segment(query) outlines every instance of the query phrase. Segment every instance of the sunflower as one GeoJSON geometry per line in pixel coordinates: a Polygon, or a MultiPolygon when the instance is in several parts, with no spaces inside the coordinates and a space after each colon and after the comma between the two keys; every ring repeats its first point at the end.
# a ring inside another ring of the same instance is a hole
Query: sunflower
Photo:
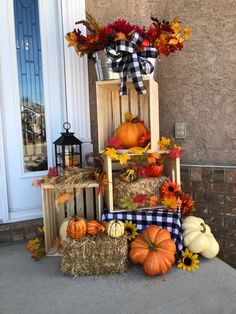
{"type": "Polygon", "coordinates": [[[178,268],[180,268],[184,270],[191,271],[198,269],[199,269],[199,266],[197,265],[199,262],[198,258],[198,254],[193,254],[187,247],[184,252],[183,250],[182,253],[182,257],[180,261],[179,260],[178,268]]]}
{"type": "Polygon", "coordinates": [[[168,182],[163,185],[162,185],[160,189],[160,193],[161,197],[172,197],[176,195],[174,194],[180,190],[180,186],[173,182],[168,182]]]}
{"type": "Polygon", "coordinates": [[[125,224],[125,230],[127,239],[131,241],[133,239],[135,239],[138,234],[136,224],[133,224],[132,221],[127,221],[126,219],[125,224]]]}

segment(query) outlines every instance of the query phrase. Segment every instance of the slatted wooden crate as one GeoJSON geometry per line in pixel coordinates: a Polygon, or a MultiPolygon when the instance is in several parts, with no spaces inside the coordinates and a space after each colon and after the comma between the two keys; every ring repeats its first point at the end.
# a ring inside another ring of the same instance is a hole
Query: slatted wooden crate
{"type": "Polygon", "coordinates": [[[60,226],[64,219],[75,214],[75,210],[77,211],[77,215],[86,219],[94,219],[101,220],[101,216],[103,207],[103,202],[101,194],[97,195],[98,187],[98,183],[89,181],[82,184],[82,188],[76,184],[69,188],[65,187],[64,191],[74,192],[73,193],[72,201],[67,204],[63,206],[58,210],[55,205],[55,201],[57,192],[54,186],[50,184],[42,184],[42,194],[43,216],[45,232],[45,241],[46,253],[49,255],[53,255],[56,251],[56,241],[59,236],[59,230],[60,226]]]}
{"type": "MultiPolygon", "coordinates": [[[[108,186],[105,195],[105,205],[111,213],[113,212],[117,212],[128,211],[125,209],[118,208],[114,206],[113,189],[113,175],[114,171],[116,171],[122,168],[119,163],[113,161],[110,157],[106,156],[104,158],[104,170],[107,174],[108,180],[108,186]]],[[[168,177],[171,181],[181,185],[180,168],[180,158],[170,161],[166,160],[164,166],[164,171],[163,175],[168,177]]]]}
{"type": "Polygon", "coordinates": [[[149,77],[143,80],[147,91],[147,95],[138,95],[130,78],[127,82],[128,95],[123,96],[119,96],[120,80],[100,81],[96,83],[97,103],[98,136],[98,147],[100,153],[104,151],[107,141],[113,136],[116,129],[124,120],[124,116],[125,112],[131,112],[134,116],[138,115],[150,131],[151,135],[151,141],[150,152],[154,152],[158,150],[159,132],[159,110],[158,87],[157,83],[153,78],[149,77]]]}

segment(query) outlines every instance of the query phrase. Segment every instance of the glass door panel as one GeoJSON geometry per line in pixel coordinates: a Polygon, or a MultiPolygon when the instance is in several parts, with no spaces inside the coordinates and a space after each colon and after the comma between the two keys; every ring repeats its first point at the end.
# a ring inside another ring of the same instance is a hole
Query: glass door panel
{"type": "Polygon", "coordinates": [[[48,166],[47,157],[46,134],[45,119],[44,94],[43,87],[42,66],[40,32],[39,19],[38,0],[14,0],[14,14],[15,24],[16,46],[18,73],[18,77],[20,96],[21,123],[22,129],[23,148],[24,172],[47,170],[48,166]]]}

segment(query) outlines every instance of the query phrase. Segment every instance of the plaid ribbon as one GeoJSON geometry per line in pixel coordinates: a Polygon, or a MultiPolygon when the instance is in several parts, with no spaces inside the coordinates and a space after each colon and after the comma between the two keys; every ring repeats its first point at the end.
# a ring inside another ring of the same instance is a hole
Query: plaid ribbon
{"type": "Polygon", "coordinates": [[[138,32],[134,32],[129,41],[120,40],[112,47],[107,47],[105,50],[106,55],[112,60],[108,66],[115,72],[120,73],[121,83],[120,91],[120,95],[127,95],[127,88],[126,83],[128,70],[130,72],[133,84],[138,94],[146,94],[147,92],[142,79],[142,74],[149,74],[153,72],[154,68],[153,65],[145,58],[157,58],[157,52],[156,48],[151,47],[147,47],[140,51],[136,51],[136,48],[139,47],[143,39],[143,38],[138,32]],[[115,49],[115,53],[113,52],[115,49]]]}
{"type": "Polygon", "coordinates": [[[115,219],[125,222],[126,220],[131,221],[136,224],[138,231],[145,229],[150,225],[158,225],[159,227],[167,229],[171,234],[171,236],[174,241],[176,245],[176,257],[177,259],[181,258],[181,254],[183,247],[183,235],[181,223],[181,214],[178,210],[175,214],[173,211],[168,211],[161,209],[155,209],[155,210],[128,212],[114,213],[110,213],[105,211],[102,216],[102,221],[109,221],[115,219]]]}

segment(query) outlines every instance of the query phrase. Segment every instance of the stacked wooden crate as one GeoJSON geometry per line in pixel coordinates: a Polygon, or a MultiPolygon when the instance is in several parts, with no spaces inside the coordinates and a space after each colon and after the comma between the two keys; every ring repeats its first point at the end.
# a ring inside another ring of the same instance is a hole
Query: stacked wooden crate
{"type": "Polygon", "coordinates": [[[54,255],[57,251],[57,239],[59,239],[59,230],[62,223],[67,217],[74,216],[76,212],[76,214],[81,217],[88,219],[94,219],[101,220],[102,208],[103,204],[101,194],[98,194],[98,183],[91,181],[87,181],[80,185],[76,184],[71,185],[67,187],[65,186],[63,192],[72,192],[73,194],[70,202],[65,204],[58,209],[55,204],[56,197],[58,193],[54,185],[50,184],[42,184],[42,196],[43,216],[44,220],[45,240],[45,247],[47,255],[54,255]]]}
{"type": "MultiPolygon", "coordinates": [[[[124,96],[119,96],[120,80],[101,81],[96,83],[97,103],[98,129],[98,143],[99,153],[103,152],[110,137],[114,135],[116,129],[124,120],[124,116],[125,112],[130,112],[135,116],[137,115],[144,123],[151,133],[151,142],[150,148],[147,153],[158,152],[158,142],[160,138],[159,131],[159,108],[158,85],[156,81],[150,77],[148,78],[144,78],[144,84],[147,90],[147,94],[143,95],[138,95],[130,79],[127,83],[128,95],[124,96]]],[[[114,207],[113,198],[113,172],[120,166],[108,156],[104,156],[104,169],[108,177],[108,188],[105,195],[106,205],[110,212],[122,211],[122,209],[114,207]]],[[[178,157],[176,160],[170,161],[166,160],[164,174],[169,177],[171,181],[180,184],[180,161],[178,157]]],[[[126,150],[118,150],[118,153],[128,152],[126,150]]]]}

